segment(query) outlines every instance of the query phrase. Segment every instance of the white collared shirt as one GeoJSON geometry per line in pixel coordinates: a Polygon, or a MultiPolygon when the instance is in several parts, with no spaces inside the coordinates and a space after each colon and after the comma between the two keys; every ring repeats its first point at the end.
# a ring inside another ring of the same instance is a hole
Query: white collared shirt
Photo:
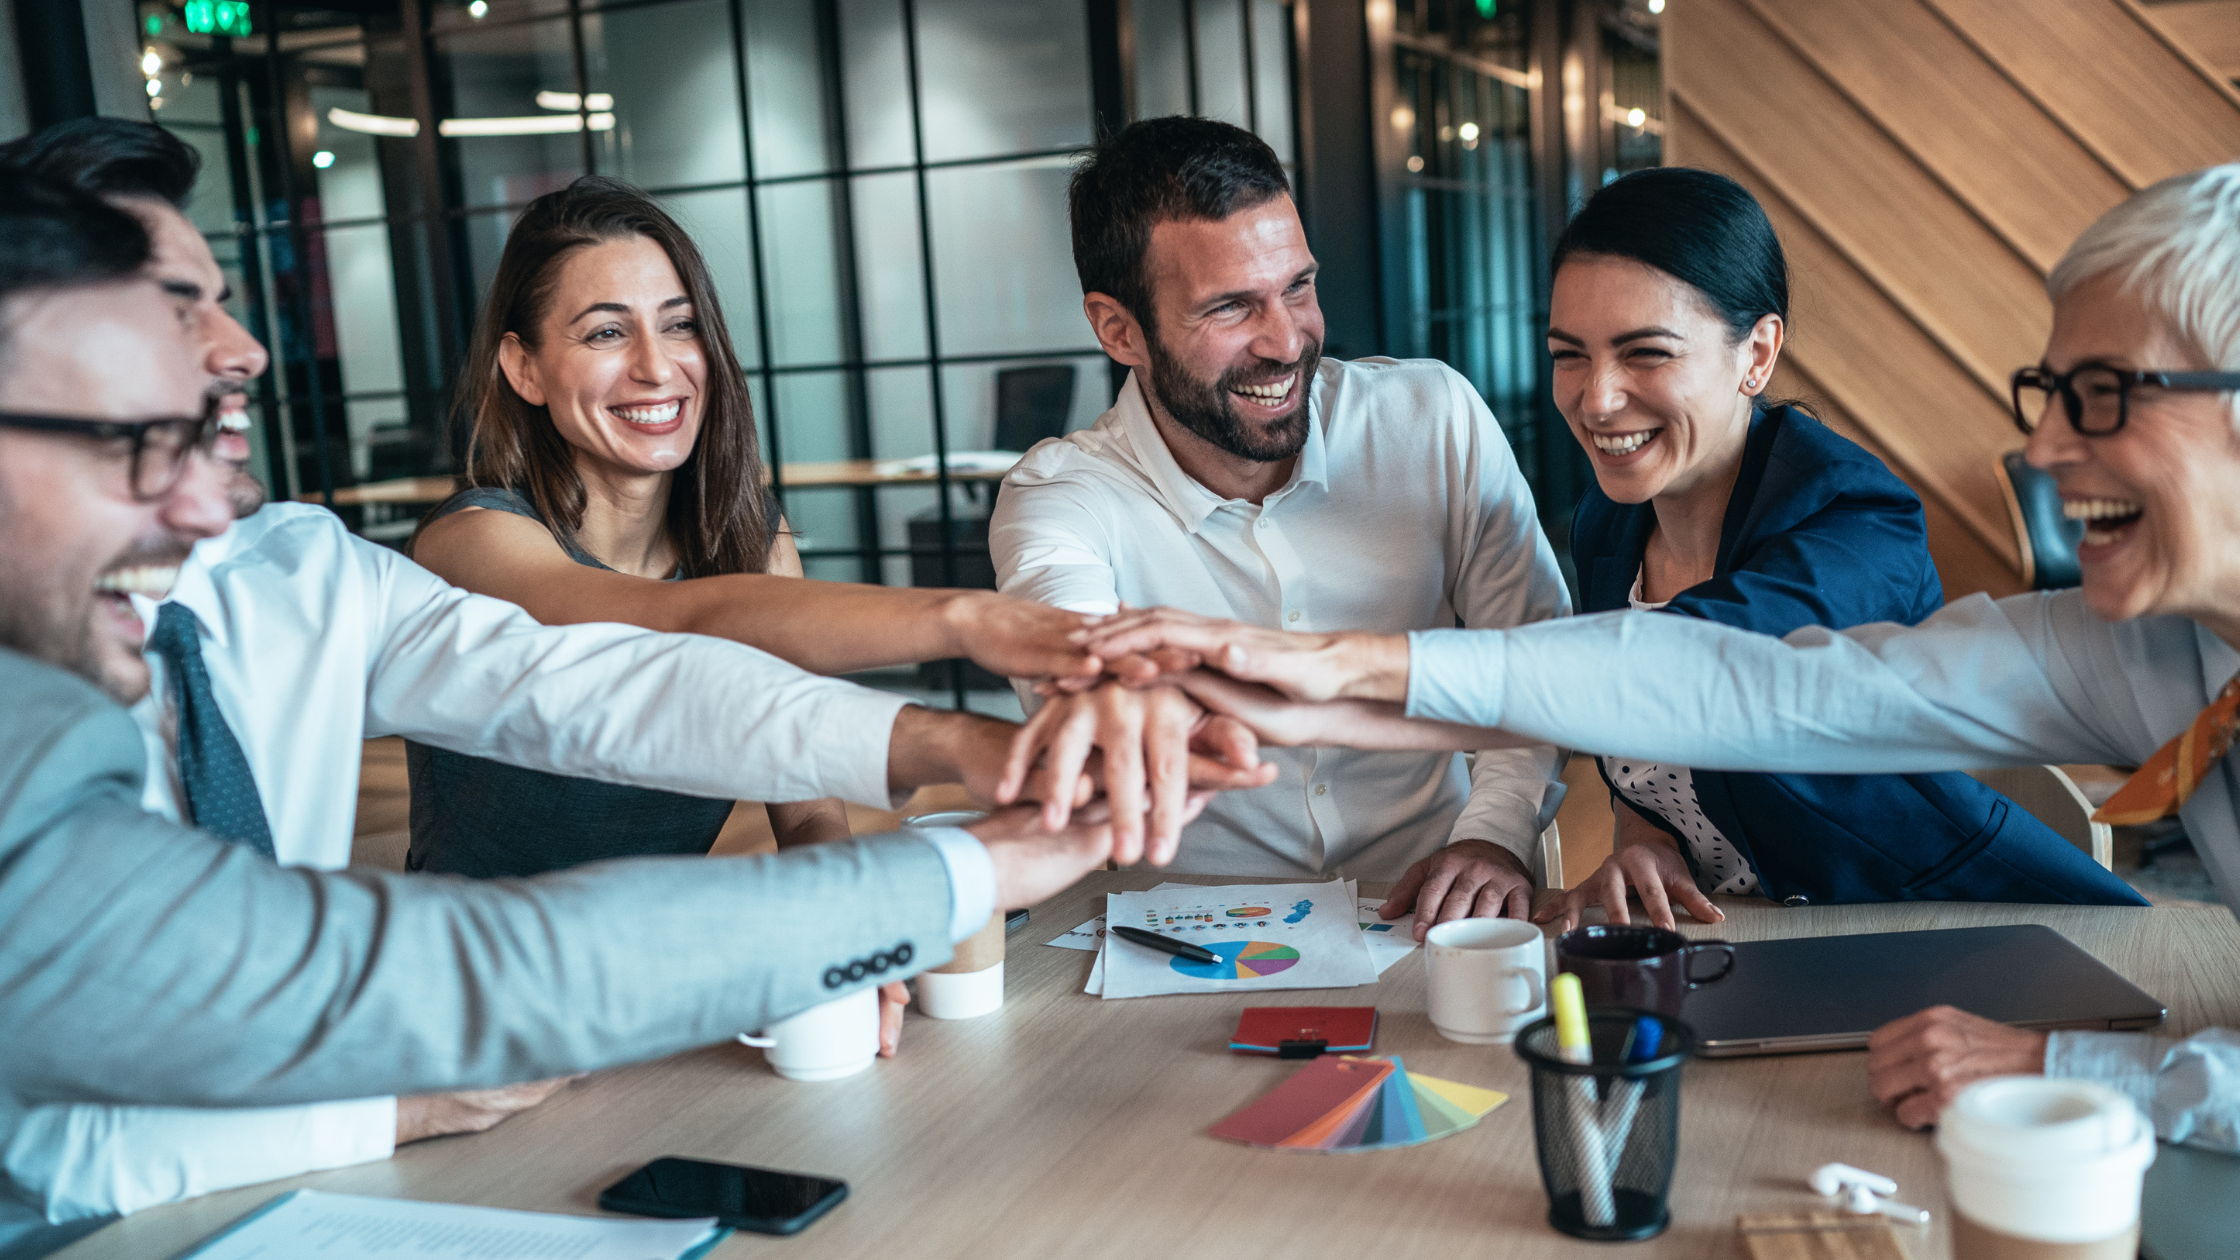
{"type": "MultiPolygon", "coordinates": [[[[363,740],[393,733],[445,748],[563,774],[609,777],[696,795],[784,801],[835,796],[889,809],[888,740],[902,698],[811,675],[743,644],[613,625],[544,628],[513,604],[457,590],[395,551],[353,536],[325,509],[275,503],[194,549],[170,597],[198,615],[211,687],[256,779],[281,863],[339,870],[350,860],[363,740]]],[[[395,1099],[240,1110],[50,1105],[29,1112],[0,1152],[12,1197],[33,1205],[52,1223],[123,1213],[224,1188],[390,1156],[396,1128],[395,1099]]],[[[150,752],[147,808],[180,818],[169,679],[153,652],[151,695],[134,708],[150,752]]],[[[983,847],[962,833],[929,833],[951,875],[956,938],[975,932],[994,910],[993,870],[983,847]]],[[[135,601],[146,624],[153,627],[157,605],[135,601]]]]}
{"type": "MultiPolygon", "coordinates": [[[[1309,433],[1290,481],[1259,504],[1221,498],[1182,471],[1161,437],[1134,375],[1092,428],[1035,446],[1006,479],[991,522],[991,545],[1002,591],[1084,613],[1160,604],[1285,630],[1396,632],[1431,627],[1506,627],[1568,614],[1568,591],[1500,425],[1465,379],[1439,362],[1324,359],[1311,385],[1309,433]]],[[[1270,748],[1280,776],[1268,788],[1219,794],[1186,830],[1174,871],[1258,875],[1336,875],[1390,880],[1455,838],[1501,843],[1535,870],[1539,833],[1560,794],[1554,748],[1479,753],[1473,774],[1458,755],[1270,748]]]]}

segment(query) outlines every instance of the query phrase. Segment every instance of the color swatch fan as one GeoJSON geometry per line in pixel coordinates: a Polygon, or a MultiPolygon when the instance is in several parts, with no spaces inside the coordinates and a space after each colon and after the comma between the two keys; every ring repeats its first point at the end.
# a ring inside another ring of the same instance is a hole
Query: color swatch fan
{"type": "Polygon", "coordinates": [[[1466,1129],[1508,1099],[1504,1093],[1409,1073],[1399,1058],[1328,1056],[1317,1058],[1260,1099],[1214,1126],[1209,1133],[1219,1138],[1268,1148],[1325,1152],[1357,1152],[1420,1144],[1466,1129]]]}

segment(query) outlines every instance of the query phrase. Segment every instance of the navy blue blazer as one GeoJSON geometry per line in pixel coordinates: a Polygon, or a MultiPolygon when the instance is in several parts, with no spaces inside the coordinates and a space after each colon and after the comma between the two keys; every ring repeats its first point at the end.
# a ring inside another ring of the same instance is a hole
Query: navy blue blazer
{"type": "MultiPolygon", "coordinates": [[[[2141,905],[2145,900],[2077,848],[2003,796],[1963,773],[1843,776],[1696,771],[1691,775],[1703,813],[1753,867],[1768,898],[1823,903],[1924,900],[2141,905]]],[[[1683,591],[1665,610],[1777,636],[1811,624],[1839,629],[1872,622],[1916,623],[1942,606],[1941,584],[1928,550],[1922,508],[1917,496],[1876,457],[1795,408],[1780,408],[1755,415],[1722,529],[1713,578],[1683,591]]],[[[1656,519],[1650,504],[1622,505],[1590,487],[1575,514],[1572,542],[1584,613],[1626,609],[1656,519]]],[[[1635,811],[1678,838],[1678,833],[1653,811],[1635,811]]]]}

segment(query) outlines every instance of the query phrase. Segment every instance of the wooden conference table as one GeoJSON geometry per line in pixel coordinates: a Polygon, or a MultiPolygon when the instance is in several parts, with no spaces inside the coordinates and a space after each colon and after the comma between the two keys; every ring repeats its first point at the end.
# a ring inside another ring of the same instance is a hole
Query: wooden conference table
{"type": "MultiPolygon", "coordinates": [[[[1458,1046],[1429,1027],[1420,950],[1362,989],[1103,1000],[1080,993],[1092,955],[1041,944],[1101,912],[1105,891],[1149,889],[1159,873],[1098,873],[1041,906],[1010,939],[1005,1009],[972,1022],[910,1018],[899,1056],[844,1082],[798,1085],[773,1076],[756,1051],[729,1044],[592,1076],[486,1134],[417,1143],[385,1162],[275,1182],[141,1212],[59,1253],[73,1260],[174,1257],[283,1190],[298,1187],[589,1215],[599,1190],[645,1161],[672,1154],[834,1175],[851,1183],[851,1197],[796,1241],[736,1234],[715,1257],[1127,1257],[1173,1254],[1268,1257],[1723,1257],[1739,1255],[1734,1217],[1817,1205],[1800,1178],[1834,1159],[1894,1176],[1905,1200],[1938,1213],[1929,1231],[1901,1230],[1914,1260],[1948,1257],[1941,1169],[1928,1137],[1900,1130],[1869,1097],[1861,1052],[1699,1062],[1687,1066],[1673,1225],[1660,1239],[1619,1248],[1570,1240],[1549,1229],[1536,1167],[1526,1069],[1507,1047],[1458,1046]],[[1206,1137],[1206,1126],[1273,1087],[1298,1065],[1225,1051],[1241,1007],[1268,1003],[1378,1005],[1378,1053],[1402,1055],[1412,1069],[1512,1094],[1475,1128],[1420,1147],[1351,1156],[1258,1150],[1206,1137]]],[[[2240,927],[2223,907],[2134,909],[1922,903],[1782,910],[1761,900],[1719,898],[1728,922],[1688,933],[1736,940],[2033,922],[2051,925],[2169,1005],[2168,1034],[2240,1022],[2240,927]]]]}

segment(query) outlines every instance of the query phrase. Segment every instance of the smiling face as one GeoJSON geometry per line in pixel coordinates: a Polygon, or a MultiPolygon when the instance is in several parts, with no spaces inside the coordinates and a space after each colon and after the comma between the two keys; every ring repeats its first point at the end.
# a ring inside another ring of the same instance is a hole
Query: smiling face
{"type": "Polygon", "coordinates": [[[563,259],[533,347],[509,332],[500,349],[500,365],[513,389],[529,404],[546,407],[560,433],[575,451],[579,470],[626,478],[669,473],[685,462],[697,442],[705,397],[706,359],[694,310],[678,272],[659,243],[633,235],[575,249],[563,259]]]}
{"type": "MultiPolygon", "coordinates": [[[[2125,428],[2103,437],[2077,435],[2057,401],[2042,415],[2025,451],[2030,463],[2055,475],[2067,516],[2088,522],[2079,554],[2086,604],[2107,620],[2176,613],[2202,622],[2229,642],[2240,644],[2240,495],[2240,444],[2230,395],[2161,391],[2142,386],[2132,389],[2125,428]]],[[[2128,370],[2215,370],[2110,275],[2073,286],[2058,302],[2043,364],[2058,373],[2090,361],[2128,370]]]]}
{"type": "Polygon", "coordinates": [[[137,216],[150,234],[151,255],[146,273],[187,312],[199,362],[211,393],[222,399],[219,434],[211,453],[234,473],[226,490],[238,517],[253,514],[265,501],[265,488],[248,470],[250,455],[247,392],[249,383],[264,372],[269,361],[266,351],[224,307],[233,294],[203,235],[177,209],[159,200],[127,197],[115,203],[137,216]]]}
{"type": "Polygon", "coordinates": [[[1754,396],[1762,391],[1778,356],[1783,330],[1779,316],[1767,315],[1738,343],[1722,319],[1695,287],[1638,261],[1605,255],[1574,255],[1563,262],[1553,282],[1548,347],[1553,359],[1553,398],[1575,437],[1590,456],[1601,490],[1616,502],[1634,504],[1726,485],[1720,476],[1735,465],[1746,437],[1754,396]]]}
{"type": "MultiPolygon", "coordinates": [[[[145,503],[131,494],[129,441],[0,429],[0,643],[78,673],[127,704],[145,694],[149,675],[140,651],[145,631],[127,596],[163,597],[194,541],[222,532],[233,519],[219,467],[200,452],[190,454],[178,483],[164,497],[145,503]]],[[[197,413],[207,392],[196,357],[191,314],[145,280],[17,295],[0,308],[7,350],[0,358],[0,410],[90,419],[135,420],[197,413]]]]}
{"type": "Polygon", "coordinates": [[[1324,328],[1313,281],[1317,269],[1290,198],[1279,196],[1220,220],[1167,221],[1154,226],[1145,262],[1156,316],[1150,339],[1139,350],[1156,402],[1182,427],[1224,453],[1249,461],[1274,462],[1295,456],[1306,439],[1309,386],[1320,357],[1324,328]]]}

